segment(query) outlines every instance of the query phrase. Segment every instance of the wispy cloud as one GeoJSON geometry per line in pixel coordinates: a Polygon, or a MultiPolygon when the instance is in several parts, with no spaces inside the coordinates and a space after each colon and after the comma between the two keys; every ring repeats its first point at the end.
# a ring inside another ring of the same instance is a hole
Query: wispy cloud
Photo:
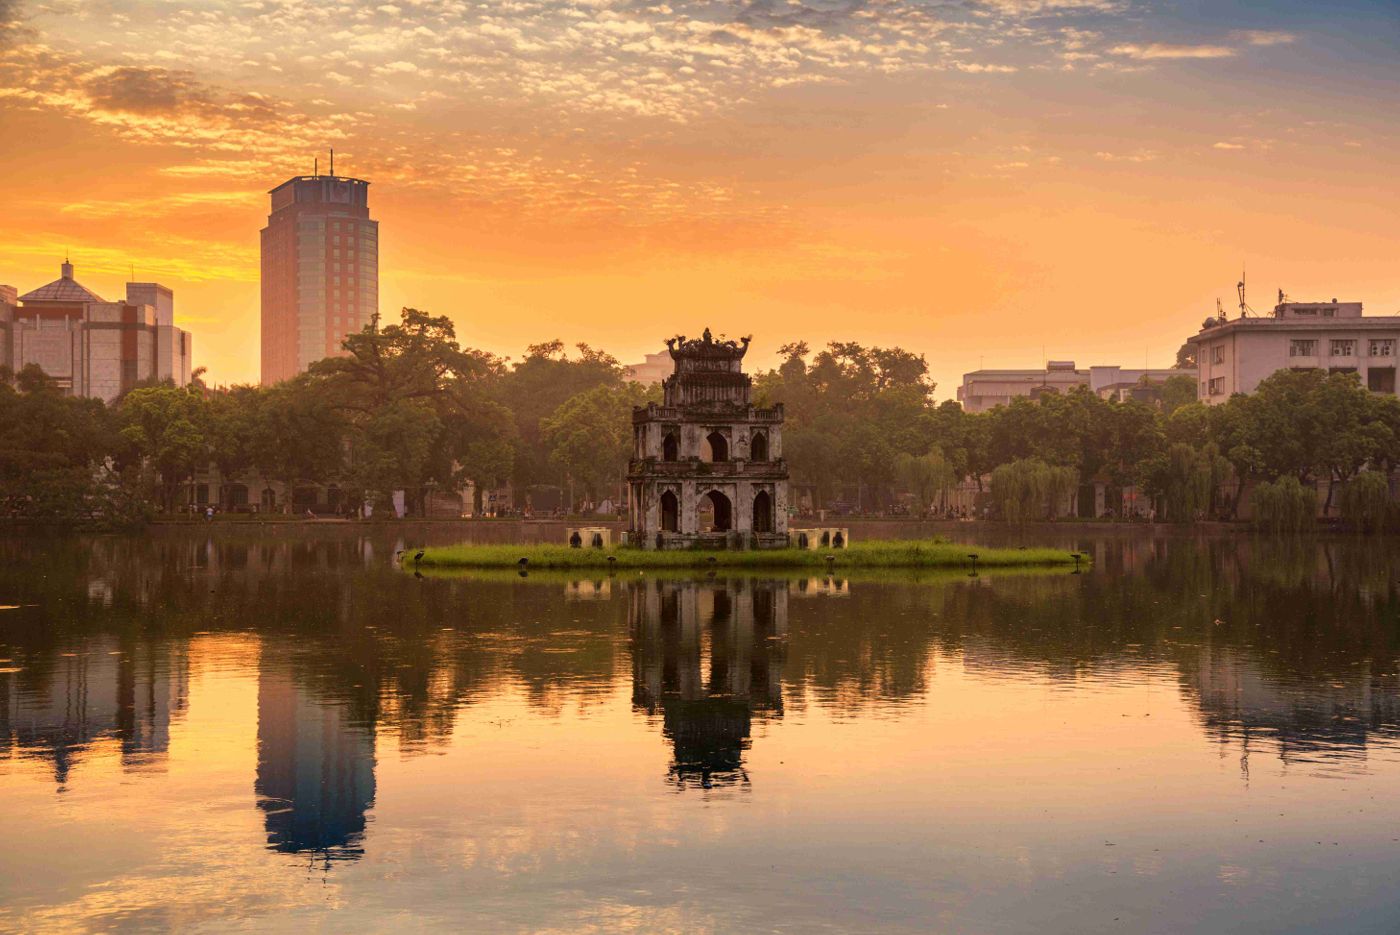
{"type": "Polygon", "coordinates": [[[1159,43],[1143,44],[1123,44],[1114,46],[1108,50],[1110,54],[1142,61],[1206,59],[1230,58],[1237,54],[1237,50],[1231,46],[1209,44],[1197,45],[1174,45],[1159,43]]]}
{"type": "Polygon", "coordinates": [[[1292,33],[1280,31],[1254,30],[1245,30],[1233,34],[1233,36],[1249,45],[1266,47],[1294,43],[1298,37],[1292,33]]]}
{"type": "Polygon", "coordinates": [[[1149,150],[1139,150],[1128,153],[1118,153],[1107,151],[1099,151],[1094,154],[1097,159],[1107,162],[1143,163],[1154,161],[1160,156],[1157,152],[1149,150]]]}

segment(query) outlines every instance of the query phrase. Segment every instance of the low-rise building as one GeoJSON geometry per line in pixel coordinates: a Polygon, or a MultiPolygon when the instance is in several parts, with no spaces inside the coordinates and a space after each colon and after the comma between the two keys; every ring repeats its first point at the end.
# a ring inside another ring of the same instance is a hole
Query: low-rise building
{"type": "Polygon", "coordinates": [[[643,362],[624,366],[627,380],[647,385],[661,383],[674,372],[674,364],[668,351],[662,351],[654,354],[646,354],[643,362]]]}
{"type": "Polygon", "coordinates": [[[1396,393],[1397,346],[1400,342],[1400,316],[1364,316],[1361,302],[1285,302],[1282,298],[1268,317],[1207,318],[1200,332],[1188,340],[1196,349],[1198,369],[1197,396],[1204,403],[1217,405],[1236,393],[1251,393],[1270,375],[1282,369],[1325,369],[1329,371],[1357,373],[1363,384],[1374,392],[1396,393]]]}
{"type": "Polygon", "coordinates": [[[1195,370],[1168,368],[1125,368],[1115,365],[1092,366],[1087,369],[1078,369],[1073,361],[1050,361],[1044,369],[984,369],[964,374],[962,384],[957,391],[957,398],[968,413],[981,413],[1020,397],[1035,398],[1046,393],[1064,393],[1082,385],[1103,398],[1152,400],[1142,390],[1144,384],[1159,385],[1174,376],[1195,376],[1195,370]]]}
{"type": "Polygon", "coordinates": [[[13,287],[0,285],[0,363],[17,372],[30,364],[37,365],[68,394],[99,398],[109,402],[143,381],[170,380],[183,387],[191,378],[192,339],[189,333],[173,325],[173,291],[157,283],[127,283],[125,301],[109,302],[75,281],[71,262],[63,262],[60,279],[18,297],[13,287]]]}

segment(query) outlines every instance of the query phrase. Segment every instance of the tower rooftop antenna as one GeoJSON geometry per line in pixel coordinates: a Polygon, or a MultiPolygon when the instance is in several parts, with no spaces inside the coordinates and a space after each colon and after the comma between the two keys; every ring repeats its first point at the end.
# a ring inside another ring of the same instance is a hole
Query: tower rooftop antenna
{"type": "Polygon", "coordinates": [[[1242,271],[1241,278],[1237,285],[1240,314],[1241,318],[1250,317],[1252,310],[1248,305],[1246,299],[1246,283],[1247,277],[1245,268],[1242,265],[1242,271]]]}

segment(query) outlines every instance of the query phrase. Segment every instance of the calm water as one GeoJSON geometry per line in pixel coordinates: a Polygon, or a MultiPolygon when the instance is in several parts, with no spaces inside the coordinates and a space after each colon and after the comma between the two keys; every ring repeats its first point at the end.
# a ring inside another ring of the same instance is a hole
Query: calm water
{"type": "Polygon", "coordinates": [[[7,833],[0,854],[0,928],[19,931],[188,929],[229,930],[824,932],[1392,932],[1400,930],[1400,628],[1397,544],[1184,539],[1075,541],[1098,556],[1092,572],[938,577],[920,581],[499,577],[417,579],[388,565],[397,542],[347,533],[263,542],[172,532],[148,539],[0,540],[0,785],[7,833]]]}

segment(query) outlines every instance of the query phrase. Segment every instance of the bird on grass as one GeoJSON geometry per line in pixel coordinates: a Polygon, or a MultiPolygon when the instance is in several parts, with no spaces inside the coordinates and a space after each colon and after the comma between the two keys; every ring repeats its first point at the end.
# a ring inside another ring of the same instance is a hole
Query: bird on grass
{"type": "Polygon", "coordinates": [[[418,550],[413,557],[414,564],[417,565],[421,561],[425,554],[425,550],[418,550]]]}

